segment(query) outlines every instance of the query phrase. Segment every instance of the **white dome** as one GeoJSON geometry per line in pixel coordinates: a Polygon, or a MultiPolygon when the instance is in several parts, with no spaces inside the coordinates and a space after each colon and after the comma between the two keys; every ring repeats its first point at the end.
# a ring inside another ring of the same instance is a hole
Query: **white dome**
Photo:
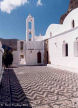
{"type": "Polygon", "coordinates": [[[64,24],[51,24],[48,28],[45,35],[45,39],[47,39],[51,37],[53,37],[67,31],[73,29],[75,27],[77,27],[78,25],[78,8],[77,8],[73,10],[66,16],[66,17],[63,23],[64,24]],[[73,26],[72,22],[73,23],[74,21],[74,27],[73,26]],[[51,34],[53,35],[50,35],[51,34]]]}
{"type": "Polygon", "coordinates": [[[66,27],[67,25],[67,28],[72,29],[72,22],[74,19],[74,26],[77,27],[78,25],[78,8],[77,8],[73,10],[66,16],[66,17],[63,23],[66,27]]]}
{"type": "Polygon", "coordinates": [[[46,38],[49,38],[54,36],[60,33],[61,29],[63,25],[61,24],[51,24],[48,28],[46,32],[46,38]]]}

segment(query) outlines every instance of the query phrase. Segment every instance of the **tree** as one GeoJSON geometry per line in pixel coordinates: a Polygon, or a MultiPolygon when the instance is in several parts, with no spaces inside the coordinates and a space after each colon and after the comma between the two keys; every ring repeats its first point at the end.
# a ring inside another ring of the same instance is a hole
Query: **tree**
{"type": "Polygon", "coordinates": [[[12,63],[13,62],[13,58],[12,51],[7,49],[5,49],[4,52],[2,59],[3,64],[5,67],[9,67],[12,63]]]}

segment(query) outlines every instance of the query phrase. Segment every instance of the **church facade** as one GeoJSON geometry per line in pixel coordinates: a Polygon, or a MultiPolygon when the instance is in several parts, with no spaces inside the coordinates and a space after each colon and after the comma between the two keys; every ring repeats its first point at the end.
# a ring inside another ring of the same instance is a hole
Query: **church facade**
{"type": "Polygon", "coordinates": [[[26,20],[26,40],[19,40],[17,43],[17,51],[15,51],[13,52],[14,58],[13,65],[17,65],[15,64],[20,65],[43,65],[44,63],[44,45],[43,36],[39,35],[41,36],[35,36],[35,32],[34,21],[34,17],[33,17],[30,15],[29,15],[26,20]]]}
{"type": "Polygon", "coordinates": [[[26,22],[26,39],[25,41],[23,40],[18,41],[17,47],[17,51],[13,52],[14,56],[14,64],[23,65],[37,65],[50,64],[50,65],[66,67],[73,68],[78,68],[78,8],[77,8],[73,10],[66,16],[66,17],[63,22],[63,24],[52,24],[48,27],[46,31],[45,36],[35,36],[34,18],[30,15],[27,17],[26,22]]]}

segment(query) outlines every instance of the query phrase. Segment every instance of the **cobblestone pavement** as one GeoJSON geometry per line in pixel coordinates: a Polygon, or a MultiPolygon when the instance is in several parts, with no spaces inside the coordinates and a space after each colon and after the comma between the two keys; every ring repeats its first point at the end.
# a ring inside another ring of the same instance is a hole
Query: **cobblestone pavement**
{"type": "Polygon", "coordinates": [[[23,90],[18,80],[16,75],[15,74],[13,69],[11,69],[7,70],[9,69],[5,70],[3,75],[2,82],[2,86],[0,88],[0,108],[32,108],[30,105],[28,100],[24,92],[23,91],[23,90]]]}
{"type": "Polygon", "coordinates": [[[30,67],[22,66],[24,67],[14,68],[14,72],[13,70],[11,70],[8,72],[6,72],[5,76],[6,76],[4,80],[3,81],[4,86],[2,91],[1,89],[0,91],[1,93],[0,98],[1,102],[5,102],[5,104],[8,100],[8,103],[20,104],[20,102],[23,106],[23,104],[27,104],[29,106],[28,108],[32,106],[32,108],[78,108],[78,75],[77,73],[73,73],[56,69],[50,68],[52,67],[40,66],[34,66],[30,67]]]}

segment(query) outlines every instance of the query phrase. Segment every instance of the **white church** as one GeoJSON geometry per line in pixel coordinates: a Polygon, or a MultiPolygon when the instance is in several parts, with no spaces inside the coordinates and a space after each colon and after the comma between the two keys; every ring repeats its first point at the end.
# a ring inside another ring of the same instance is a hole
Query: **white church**
{"type": "Polygon", "coordinates": [[[23,40],[18,41],[17,44],[17,51],[15,51],[13,52],[14,58],[13,66],[14,65],[43,65],[44,63],[43,58],[44,60],[44,45],[43,36],[39,35],[41,36],[35,36],[35,32],[34,21],[34,17],[33,17],[30,15],[29,15],[26,20],[26,40],[25,41],[23,40]]]}
{"type": "Polygon", "coordinates": [[[17,51],[15,51],[13,52],[14,58],[13,65],[42,65],[46,64],[54,65],[55,67],[59,66],[67,68],[67,67],[72,68],[78,68],[78,8],[76,8],[69,13],[64,20],[63,24],[53,24],[49,25],[49,26],[46,31],[45,36],[36,36],[35,33],[34,16],[33,18],[30,14],[27,18],[26,21],[26,39],[25,41],[23,40],[18,41],[17,47],[17,51]]]}

